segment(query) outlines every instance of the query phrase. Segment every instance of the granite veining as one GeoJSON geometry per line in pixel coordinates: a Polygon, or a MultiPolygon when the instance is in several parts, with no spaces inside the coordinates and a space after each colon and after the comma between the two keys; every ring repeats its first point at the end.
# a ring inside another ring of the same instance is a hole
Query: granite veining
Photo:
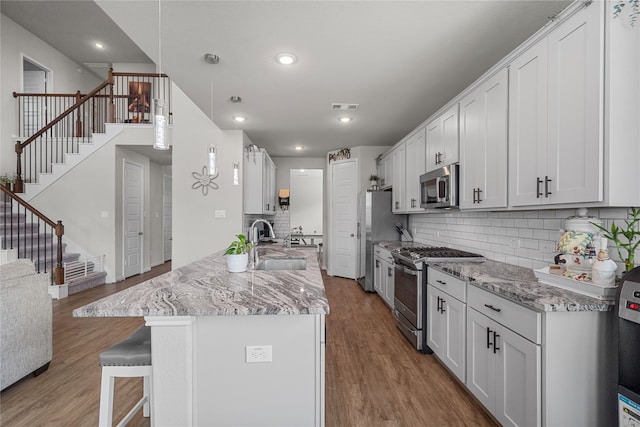
{"type": "Polygon", "coordinates": [[[604,301],[550,285],[538,281],[534,274],[533,270],[513,265],[490,260],[486,260],[481,263],[462,262],[448,263],[432,263],[429,267],[434,267],[468,282],[472,285],[488,291],[531,309],[544,312],[555,311],[612,311],[615,305],[614,301],[604,301]]]}
{"type": "Polygon", "coordinates": [[[73,317],[127,317],[150,316],[277,315],[328,314],[329,308],[315,248],[291,249],[271,245],[259,248],[260,259],[277,258],[306,258],[307,270],[254,270],[250,267],[244,273],[228,273],[223,251],[216,253],[117,293],[74,310],[73,317]]]}

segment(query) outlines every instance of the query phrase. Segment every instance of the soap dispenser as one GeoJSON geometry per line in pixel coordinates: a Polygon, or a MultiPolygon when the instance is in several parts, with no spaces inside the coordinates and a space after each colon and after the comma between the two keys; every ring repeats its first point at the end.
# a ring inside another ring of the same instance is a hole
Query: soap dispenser
{"type": "Polygon", "coordinates": [[[592,283],[597,285],[606,286],[615,286],[615,277],[617,266],[614,261],[610,259],[607,248],[608,239],[603,237],[600,240],[600,249],[595,260],[593,261],[592,268],[592,283]]]}

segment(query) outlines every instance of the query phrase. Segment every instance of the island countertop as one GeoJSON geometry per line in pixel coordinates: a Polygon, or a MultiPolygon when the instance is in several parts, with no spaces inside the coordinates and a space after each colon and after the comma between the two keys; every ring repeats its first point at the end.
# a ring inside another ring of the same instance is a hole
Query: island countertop
{"type": "Polygon", "coordinates": [[[329,314],[329,307],[315,250],[311,248],[290,249],[272,245],[259,248],[261,259],[300,257],[306,258],[306,270],[253,270],[250,265],[245,273],[228,273],[223,251],[216,253],[74,310],[73,317],[130,317],[153,316],[211,316],[329,314]]]}

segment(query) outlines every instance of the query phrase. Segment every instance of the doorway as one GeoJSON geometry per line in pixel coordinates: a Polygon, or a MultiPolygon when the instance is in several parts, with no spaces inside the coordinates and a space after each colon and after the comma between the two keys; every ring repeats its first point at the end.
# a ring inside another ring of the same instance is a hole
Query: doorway
{"type": "MultiPolygon", "coordinates": [[[[49,119],[48,114],[48,97],[35,97],[27,96],[22,98],[23,102],[23,123],[21,127],[22,136],[29,137],[46,125],[49,119]]],[[[23,55],[22,66],[22,77],[23,85],[22,92],[33,94],[46,94],[50,92],[50,81],[51,71],[23,55]]]]}
{"type": "Polygon", "coordinates": [[[123,272],[124,278],[139,274],[143,272],[143,244],[144,240],[143,225],[143,166],[126,160],[125,159],[123,171],[123,190],[124,200],[123,207],[124,231],[123,272]]]}

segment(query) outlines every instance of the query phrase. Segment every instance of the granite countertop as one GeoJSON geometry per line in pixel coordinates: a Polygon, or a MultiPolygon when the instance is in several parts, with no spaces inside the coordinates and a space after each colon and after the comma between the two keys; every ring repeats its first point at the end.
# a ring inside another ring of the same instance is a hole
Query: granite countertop
{"type": "Polygon", "coordinates": [[[224,250],[74,310],[73,317],[108,317],[229,315],[274,315],[329,314],[329,308],[315,248],[290,249],[274,245],[267,245],[258,248],[261,259],[301,257],[306,258],[307,270],[253,270],[250,265],[246,273],[227,273],[226,260],[223,256],[224,250]]]}
{"type": "Polygon", "coordinates": [[[433,263],[429,266],[434,267],[467,281],[472,285],[491,292],[528,308],[543,312],[556,311],[612,311],[615,305],[615,301],[604,301],[543,283],[538,281],[534,274],[533,270],[495,261],[486,260],[482,262],[433,263]]]}
{"type": "Polygon", "coordinates": [[[379,242],[374,242],[374,245],[378,245],[385,249],[391,251],[398,248],[405,247],[421,246],[425,246],[424,244],[416,243],[417,242],[399,241],[377,241],[379,242]]]}

